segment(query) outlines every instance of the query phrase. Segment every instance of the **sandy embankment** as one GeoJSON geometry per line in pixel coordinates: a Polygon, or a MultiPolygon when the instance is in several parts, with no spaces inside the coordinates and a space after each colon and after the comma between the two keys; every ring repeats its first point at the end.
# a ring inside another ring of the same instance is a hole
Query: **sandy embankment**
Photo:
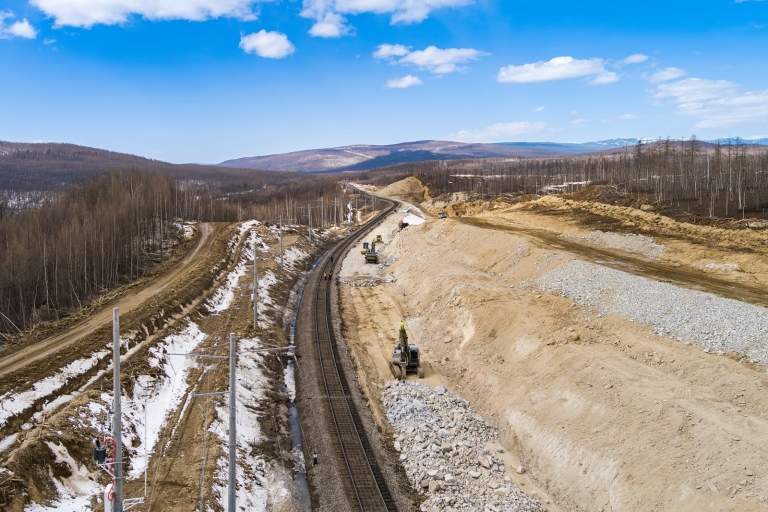
{"type": "MultiPolygon", "coordinates": [[[[388,228],[379,281],[373,286],[346,286],[343,290],[349,341],[354,347],[364,384],[372,395],[391,375],[386,365],[399,318],[404,315],[412,339],[420,344],[428,364],[427,383],[442,383],[464,398],[501,430],[501,441],[514,458],[529,470],[523,488],[547,495],[563,510],[766,510],[768,497],[768,399],[763,391],[768,382],[763,370],[754,370],[727,357],[705,353],[699,346],[654,335],[652,328],[613,316],[602,316],[574,304],[571,300],[539,291],[529,283],[576,256],[514,233],[480,228],[453,219],[433,220],[398,233],[388,228]]],[[[670,267],[701,268],[703,261],[723,266],[735,261],[743,271],[733,281],[750,281],[764,287],[760,275],[765,255],[729,252],[733,247],[706,247],[673,235],[661,260],[670,262],[670,267]]],[[[557,217],[522,210],[493,214],[505,223],[536,226],[580,237],[591,231],[557,217]]],[[[738,233],[738,242],[748,234],[738,233]]]]}

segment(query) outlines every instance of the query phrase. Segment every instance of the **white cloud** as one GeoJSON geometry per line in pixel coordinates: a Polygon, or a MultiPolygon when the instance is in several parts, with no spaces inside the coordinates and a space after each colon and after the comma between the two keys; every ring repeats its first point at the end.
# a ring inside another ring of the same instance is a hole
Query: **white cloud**
{"type": "Polygon", "coordinates": [[[241,37],[239,47],[247,53],[254,53],[261,57],[277,59],[287,57],[295,52],[295,46],[290,42],[285,34],[278,32],[268,32],[263,29],[257,33],[254,33],[241,37]]]}
{"type": "Polygon", "coordinates": [[[334,34],[333,31],[317,28],[319,24],[329,24],[328,15],[335,15],[342,21],[336,27],[345,27],[346,21],[343,15],[356,15],[365,13],[382,14],[391,14],[391,24],[408,24],[419,23],[426,19],[433,10],[444,8],[459,7],[472,4],[474,0],[303,0],[302,16],[316,21],[309,34],[319,37],[336,37],[350,33],[349,29],[339,31],[337,35],[324,35],[328,33],[334,34]]]}
{"type": "Polygon", "coordinates": [[[613,83],[618,81],[619,79],[618,75],[614,72],[608,71],[605,71],[588,80],[589,85],[600,85],[613,83]]]}
{"type": "Polygon", "coordinates": [[[10,25],[4,32],[12,36],[24,38],[29,39],[36,39],[38,32],[32,26],[27,19],[23,19],[22,21],[16,22],[10,25]]]}
{"type": "Polygon", "coordinates": [[[347,20],[339,14],[331,12],[328,12],[312,26],[309,32],[313,37],[330,38],[338,38],[352,33],[351,27],[347,25],[347,20]]]}
{"type": "Polygon", "coordinates": [[[91,27],[98,24],[111,25],[125,23],[130,15],[138,15],[150,20],[178,20],[201,21],[213,18],[230,17],[252,20],[257,18],[251,7],[257,2],[252,0],[82,0],[30,0],[30,4],[36,7],[49,16],[55,18],[55,26],[91,27]]]}
{"type": "Polygon", "coordinates": [[[624,114],[617,117],[618,120],[633,120],[638,119],[641,117],[635,114],[627,113],[628,114],[624,114]]]}
{"type": "Polygon", "coordinates": [[[393,63],[415,66],[435,74],[445,74],[460,71],[465,69],[459,65],[489,54],[488,53],[473,49],[463,48],[455,48],[441,49],[431,45],[423,50],[413,51],[402,45],[381,44],[373,54],[374,58],[388,60],[393,63]]]}
{"type": "Polygon", "coordinates": [[[545,110],[545,107],[543,106],[539,106],[534,109],[534,112],[541,112],[545,110]]]}
{"type": "Polygon", "coordinates": [[[407,55],[411,51],[406,47],[399,44],[391,45],[393,44],[380,44],[375,51],[372,56],[377,59],[390,59],[394,57],[401,57],[407,55]]]}
{"type": "Polygon", "coordinates": [[[753,122],[764,123],[768,115],[768,90],[757,92],[741,91],[736,84],[725,80],[709,80],[697,78],[690,78],[679,81],[659,84],[653,97],[660,100],[669,99],[676,104],[678,113],[698,119],[695,128],[726,128],[738,126],[753,122]]]}
{"type": "Polygon", "coordinates": [[[418,77],[411,75],[407,75],[401,78],[393,79],[389,80],[386,84],[386,88],[396,88],[403,89],[419,85],[423,83],[418,77]]]}
{"type": "Polygon", "coordinates": [[[497,123],[478,130],[469,131],[463,130],[459,132],[449,135],[450,140],[455,140],[465,142],[505,142],[542,133],[548,131],[548,125],[544,122],[538,122],[518,121],[520,122],[501,123],[497,123]]]}
{"type": "Polygon", "coordinates": [[[644,62],[649,58],[648,56],[643,54],[638,53],[629,56],[625,58],[620,62],[623,64],[636,64],[644,62]]]}
{"type": "Polygon", "coordinates": [[[504,83],[530,83],[586,77],[593,77],[589,82],[593,84],[602,84],[615,82],[619,79],[616,74],[605,69],[603,59],[598,58],[578,60],[568,56],[560,56],[547,61],[542,61],[518,66],[512,65],[501,68],[497,76],[497,81],[504,83]]]}
{"type": "Polygon", "coordinates": [[[5,20],[14,18],[13,12],[9,11],[0,11],[0,39],[9,39],[13,37],[19,37],[29,39],[35,39],[39,32],[25,19],[6,25],[5,20]]]}
{"type": "Polygon", "coordinates": [[[673,67],[669,67],[664,69],[657,72],[650,76],[649,81],[652,83],[657,83],[676,79],[682,77],[687,73],[685,71],[679,68],[673,67]]]}
{"type": "Polygon", "coordinates": [[[582,118],[578,118],[576,119],[575,119],[570,122],[571,126],[579,126],[586,123],[590,121],[589,119],[582,118]]]}

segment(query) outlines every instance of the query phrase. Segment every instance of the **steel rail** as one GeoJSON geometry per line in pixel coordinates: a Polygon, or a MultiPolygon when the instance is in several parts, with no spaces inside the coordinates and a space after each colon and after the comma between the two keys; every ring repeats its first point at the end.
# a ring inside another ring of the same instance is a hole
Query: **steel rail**
{"type": "Polygon", "coordinates": [[[324,279],[324,275],[329,272],[332,274],[338,260],[359,237],[368,233],[396,208],[397,203],[380,199],[390,205],[359,230],[336,246],[324,259],[322,264],[316,274],[317,285],[315,289],[314,314],[314,333],[323,381],[328,401],[328,406],[338,440],[339,449],[338,454],[347,470],[349,477],[348,491],[352,502],[357,503],[361,511],[397,511],[396,506],[380,469],[356,407],[351,398],[349,385],[344,370],[339,361],[340,356],[332,320],[331,279],[324,279]]]}

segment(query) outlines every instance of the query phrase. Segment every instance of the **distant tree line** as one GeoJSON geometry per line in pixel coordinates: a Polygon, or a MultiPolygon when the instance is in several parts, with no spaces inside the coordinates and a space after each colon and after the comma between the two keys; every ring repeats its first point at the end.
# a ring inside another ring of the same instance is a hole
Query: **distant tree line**
{"type": "Polygon", "coordinates": [[[641,143],[615,152],[568,157],[534,158],[503,158],[431,162],[399,165],[390,169],[394,173],[410,172],[429,187],[431,196],[455,192],[474,192],[485,198],[521,194],[542,194],[573,191],[590,184],[607,184],[615,186],[618,191],[637,200],[694,211],[708,217],[765,216],[768,209],[768,147],[744,144],[740,139],[731,139],[714,144],[702,142],[693,137],[685,141],[661,140],[651,143],[641,143]]]}
{"type": "MultiPolygon", "coordinates": [[[[8,197],[23,198],[24,194],[16,192],[0,197],[0,290],[0,337],[23,331],[42,320],[59,318],[100,294],[139,277],[166,257],[178,234],[174,223],[180,219],[203,221],[239,221],[254,219],[275,223],[311,225],[319,229],[344,222],[351,197],[341,186],[337,177],[308,175],[295,173],[279,173],[283,181],[265,180],[257,173],[248,180],[219,180],[175,179],[167,174],[129,171],[99,175],[83,183],[29,198],[35,208],[8,208],[8,197]]],[[[366,203],[360,200],[361,210],[366,203]]]]}

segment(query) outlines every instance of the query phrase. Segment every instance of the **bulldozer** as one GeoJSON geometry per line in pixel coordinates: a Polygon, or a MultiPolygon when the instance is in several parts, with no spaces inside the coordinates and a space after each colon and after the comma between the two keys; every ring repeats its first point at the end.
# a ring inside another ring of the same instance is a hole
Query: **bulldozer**
{"type": "Polygon", "coordinates": [[[405,380],[408,373],[417,373],[419,378],[424,378],[424,369],[420,366],[419,349],[418,345],[414,344],[409,344],[404,321],[400,321],[399,340],[397,344],[393,347],[391,363],[391,369],[393,373],[398,380],[405,380]]]}

